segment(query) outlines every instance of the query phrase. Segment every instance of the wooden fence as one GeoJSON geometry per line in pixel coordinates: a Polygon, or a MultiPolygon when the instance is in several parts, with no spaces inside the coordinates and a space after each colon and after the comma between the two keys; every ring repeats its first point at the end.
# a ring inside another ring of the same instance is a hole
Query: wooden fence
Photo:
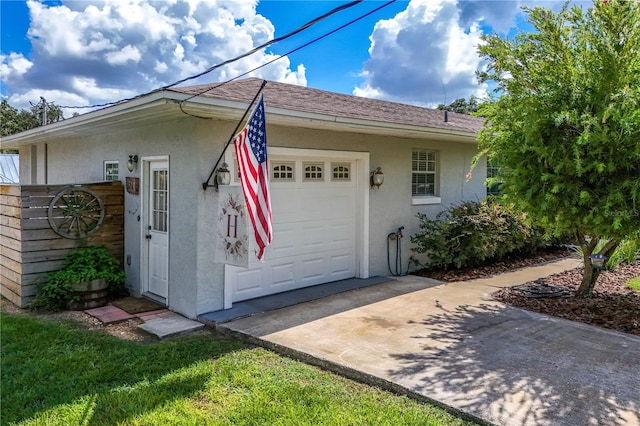
{"type": "Polygon", "coordinates": [[[51,228],[48,218],[49,206],[56,195],[71,185],[0,185],[0,291],[3,296],[22,308],[26,307],[35,295],[39,284],[46,282],[48,274],[58,270],[69,252],[76,247],[105,245],[113,255],[122,262],[124,255],[124,192],[122,183],[118,181],[72,185],[93,191],[102,201],[105,214],[101,225],[84,239],[71,239],[60,236],[51,228]]]}

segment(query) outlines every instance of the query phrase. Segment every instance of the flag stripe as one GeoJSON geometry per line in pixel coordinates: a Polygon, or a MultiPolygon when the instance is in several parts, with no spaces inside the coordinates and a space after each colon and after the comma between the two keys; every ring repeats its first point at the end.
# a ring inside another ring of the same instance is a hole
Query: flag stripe
{"type": "Polygon", "coordinates": [[[258,247],[256,254],[259,260],[263,260],[265,249],[272,240],[272,218],[268,179],[269,174],[268,169],[266,132],[263,97],[262,96],[255,109],[244,128],[234,137],[234,142],[245,202],[254,230],[255,241],[258,247]]]}

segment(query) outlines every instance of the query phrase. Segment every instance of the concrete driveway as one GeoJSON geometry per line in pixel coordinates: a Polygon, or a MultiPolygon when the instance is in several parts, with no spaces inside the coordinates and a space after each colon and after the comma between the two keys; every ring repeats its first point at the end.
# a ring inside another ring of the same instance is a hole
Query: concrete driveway
{"type": "Polygon", "coordinates": [[[500,287],[518,284],[578,266],[577,261],[569,259],[485,279],[448,284],[413,276],[402,277],[395,281],[348,292],[218,325],[219,329],[241,334],[265,346],[357,379],[439,403],[487,422],[502,425],[640,425],[640,338],[512,308],[491,300],[489,294],[500,287]]]}

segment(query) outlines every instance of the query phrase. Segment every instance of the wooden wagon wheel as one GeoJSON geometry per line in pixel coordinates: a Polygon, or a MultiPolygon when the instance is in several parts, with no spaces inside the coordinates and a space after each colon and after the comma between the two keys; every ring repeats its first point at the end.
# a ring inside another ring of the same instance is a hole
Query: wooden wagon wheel
{"type": "Polygon", "coordinates": [[[97,230],[102,223],[105,215],[103,203],[99,196],[94,192],[88,189],[80,187],[68,187],[57,194],[50,203],[48,210],[48,221],[53,231],[57,234],[65,238],[74,239],[79,239],[84,238],[97,230]]]}

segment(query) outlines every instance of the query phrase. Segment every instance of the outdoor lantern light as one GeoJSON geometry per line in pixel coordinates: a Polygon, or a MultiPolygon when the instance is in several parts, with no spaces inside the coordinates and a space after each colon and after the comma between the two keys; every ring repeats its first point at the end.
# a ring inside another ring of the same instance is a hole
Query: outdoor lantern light
{"type": "Polygon", "coordinates": [[[591,267],[594,269],[600,269],[604,268],[604,265],[608,257],[604,255],[600,254],[593,254],[589,256],[589,257],[591,261],[591,267]]]}
{"type": "Polygon", "coordinates": [[[138,161],[138,155],[129,155],[129,159],[127,162],[127,167],[130,172],[133,172],[136,168],[138,161]]]}
{"type": "Polygon", "coordinates": [[[214,185],[218,190],[218,185],[229,185],[231,180],[231,174],[228,168],[228,163],[223,163],[216,171],[216,176],[214,181],[214,185]]]}
{"type": "Polygon", "coordinates": [[[383,184],[384,180],[384,174],[379,166],[378,168],[377,166],[376,170],[371,173],[371,176],[370,181],[371,187],[374,187],[378,188],[383,184]]]}

